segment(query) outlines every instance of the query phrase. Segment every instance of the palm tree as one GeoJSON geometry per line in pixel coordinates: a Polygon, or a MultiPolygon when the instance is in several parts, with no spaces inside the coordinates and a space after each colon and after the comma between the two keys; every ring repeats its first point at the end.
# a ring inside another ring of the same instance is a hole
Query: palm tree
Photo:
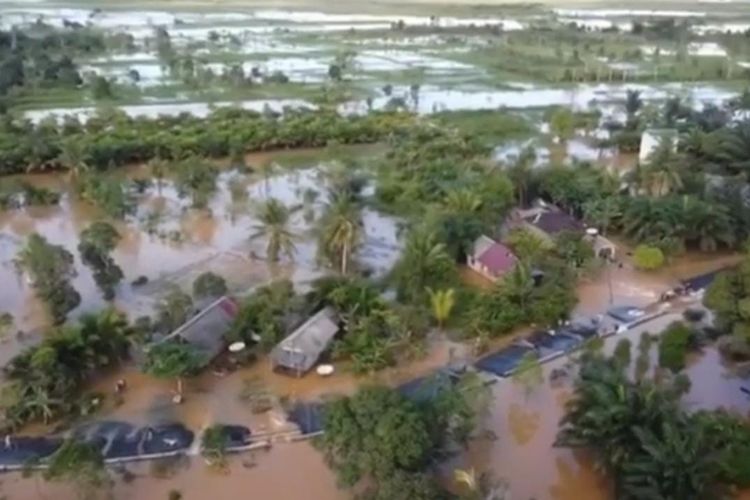
{"type": "Polygon", "coordinates": [[[606,234],[607,230],[616,224],[622,213],[622,205],[618,197],[610,196],[611,197],[597,199],[584,203],[583,208],[584,219],[591,225],[600,230],[603,235],[606,234]]]}
{"type": "Polygon", "coordinates": [[[282,251],[288,258],[293,259],[296,249],[294,242],[296,236],[289,229],[291,215],[292,211],[276,198],[270,198],[264,202],[261,206],[258,214],[259,224],[254,226],[255,232],[251,235],[251,239],[263,238],[267,239],[266,253],[267,257],[273,262],[277,262],[282,251]]]}
{"type": "Polygon", "coordinates": [[[722,144],[718,152],[720,159],[727,163],[733,173],[746,172],[750,171],[750,119],[745,121],[727,130],[722,144]]]}
{"type": "Polygon", "coordinates": [[[531,275],[531,270],[528,264],[520,262],[511,272],[505,275],[499,285],[506,294],[521,310],[525,309],[529,302],[533,293],[534,287],[534,281],[531,275]]]}
{"type": "Polygon", "coordinates": [[[532,179],[533,170],[532,168],[536,161],[537,156],[535,150],[531,145],[522,150],[514,164],[508,170],[508,174],[515,188],[517,201],[518,205],[522,207],[526,206],[528,190],[532,179]]]}
{"type": "Polygon", "coordinates": [[[686,430],[682,422],[675,419],[668,419],[655,429],[635,427],[633,431],[639,443],[640,451],[624,465],[622,476],[622,491],[627,498],[642,498],[661,499],[716,498],[720,497],[715,490],[716,478],[719,473],[720,454],[716,449],[711,437],[707,435],[702,426],[693,426],[686,430]]]}
{"type": "Polygon", "coordinates": [[[663,196],[671,192],[682,189],[683,185],[681,167],[679,160],[674,152],[672,143],[667,139],[662,141],[657,148],[650,156],[648,160],[648,164],[643,167],[640,177],[641,187],[654,196],[663,196]]]}
{"type": "Polygon", "coordinates": [[[731,247],[736,241],[736,235],[726,206],[706,202],[692,197],[686,196],[681,198],[681,208],[684,220],[685,233],[685,239],[696,242],[701,250],[708,252],[715,251],[721,243],[731,247]]]}
{"type": "Polygon", "coordinates": [[[90,167],[86,162],[84,150],[80,142],[78,142],[75,138],[71,138],[62,143],[62,145],[58,160],[64,167],[68,168],[71,178],[76,179],[82,174],[90,171],[90,167]]]}
{"type": "Polygon", "coordinates": [[[465,214],[468,213],[477,213],[482,207],[482,200],[480,196],[474,192],[468,189],[451,190],[447,196],[445,202],[445,210],[449,212],[465,214]]]}
{"type": "Polygon", "coordinates": [[[348,193],[336,193],[331,198],[321,219],[320,232],[319,253],[327,258],[332,263],[337,263],[342,274],[346,274],[349,268],[351,255],[361,241],[363,234],[363,224],[359,207],[351,198],[348,193]]]}
{"type": "Polygon", "coordinates": [[[417,228],[411,232],[408,238],[401,257],[392,270],[392,278],[395,284],[400,299],[416,302],[424,300],[427,287],[446,283],[452,278],[455,271],[455,266],[444,244],[438,241],[435,234],[423,228],[417,228]]]}
{"type": "Polygon", "coordinates": [[[440,290],[434,290],[428,287],[427,290],[430,298],[430,302],[433,314],[438,324],[438,327],[441,328],[446,320],[450,317],[452,311],[455,304],[455,290],[451,288],[440,290]]]}

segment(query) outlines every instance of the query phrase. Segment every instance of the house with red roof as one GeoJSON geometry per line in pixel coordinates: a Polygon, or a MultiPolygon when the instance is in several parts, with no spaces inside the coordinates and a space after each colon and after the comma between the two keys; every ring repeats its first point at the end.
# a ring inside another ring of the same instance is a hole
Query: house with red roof
{"type": "Polygon", "coordinates": [[[495,281],[502,277],[516,266],[518,259],[508,247],[486,236],[482,235],[474,242],[472,254],[467,256],[467,265],[473,270],[490,280],[495,281]]]}

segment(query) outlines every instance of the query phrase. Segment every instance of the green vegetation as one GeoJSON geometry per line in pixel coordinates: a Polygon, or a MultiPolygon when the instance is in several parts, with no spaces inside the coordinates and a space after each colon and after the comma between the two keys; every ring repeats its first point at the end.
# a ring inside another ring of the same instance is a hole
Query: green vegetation
{"type": "Polygon", "coordinates": [[[290,316],[303,310],[300,300],[296,298],[295,291],[292,283],[287,280],[280,280],[259,288],[241,302],[237,316],[231,330],[228,335],[230,341],[242,341],[249,345],[255,343],[252,336],[256,335],[260,337],[260,347],[267,352],[280,341],[287,333],[287,322],[290,316]]]}
{"type": "Polygon", "coordinates": [[[222,425],[213,425],[204,430],[201,441],[201,454],[210,465],[221,468],[226,465],[226,450],[228,442],[228,437],[226,433],[226,427],[222,425]]]}
{"type": "Polygon", "coordinates": [[[648,380],[633,382],[628,379],[620,363],[592,354],[583,360],[573,399],[569,403],[558,436],[557,446],[582,447],[592,451],[598,464],[611,474],[614,480],[615,495],[619,498],[708,498],[717,495],[721,485],[721,465],[726,459],[725,451],[720,447],[718,436],[710,434],[698,418],[687,413],[679,405],[680,391],[673,385],[656,383],[648,380]]]}
{"type": "Polygon", "coordinates": [[[144,371],[158,378],[177,379],[177,394],[180,398],[183,393],[183,386],[182,379],[186,376],[195,375],[209,360],[192,345],[178,342],[166,341],[152,346],[148,349],[146,361],[144,365],[144,371]]]}
{"type": "Polygon", "coordinates": [[[94,222],[81,233],[78,248],[84,264],[92,268],[95,282],[101,290],[105,300],[112,300],[115,295],[115,286],[123,279],[124,275],[121,269],[114,261],[110,255],[122,237],[113,226],[105,222],[94,222]]]}
{"type": "Polygon", "coordinates": [[[20,182],[0,180],[0,210],[17,209],[29,206],[40,206],[55,205],[59,203],[61,196],[58,192],[53,191],[43,187],[38,187],[26,182],[20,182]]]}
{"type": "Polygon", "coordinates": [[[103,458],[95,445],[68,438],[62,445],[49,459],[48,466],[42,475],[46,481],[60,481],[73,483],[81,499],[90,499],[99,498],[102,490],[111,487],[112,482],[105,468],[103,458]]]}
{"type": "Polygon", "coordinates": [[[641,244],[636,247],[633,256],[634,265],[639,269],[649,271],[658,269],[664,265],[665,259],[663,252],[660,248],[641,244]]]}
{"type": "Polygon", "coordinates": [[[431,499],[441,498],[441,492],[428,473],[428,466],[451,447],[463,444],[474,426],[476,416],[486,402],[486,389],[474,376],[467,376],[452,387],[439,378],[426,383],[436,384],[434,396],[414,402],[406,399],[394,390],[383,387],[364,387],[353,396],[342,398],[327,404],[324,415],[325,433],[319,439],[317,444],[343,484],[352,487],[361,482],[367,485],[367,498],[382,500],[431,499]]]}
{"type": "Polygon", "coordinates": [[[44,337],[41,343],[26,350],[12,359],[5,369],[7,383],[2,388],[4,427],[16,428],[29,421],[48,421],[80,412],[80,389],[98,370],[109,367],[127,357],[131,330],[124,316],[113,310],[104,310],[97,314],[83,316],[77,325],[60,327],[44,337]]]}
{"type": "Polygon", "coordinates": [[[659,345],[659,365],[676,373],[684,368],[687,354],[695,337],[695,333],[685,323],[677,322],[668,326],[666,330],[662,333],[659,345]]]}
{"type": "Polygon", "coordinates": [[[259,224],[255,226],[251,239],[263,238],[267,240],[266,249],[266,257],[272,262],[278,262],[281,253],[285,254],[289,259],[293,259],[296,252],[296,248],[294,242],[297,236],[290,231],[290,219],[293,212],[280,201],[274,198],[270,198],[262,203],[259,209],[258,214],[259,224]]]}
{"type": "Polygon", "coordinates": [[[70,280],[76,275],[73,255],[63,247],[51,244],[43,237],[37,234],[32,234],[29,238],[25,246],[20,252],[16,259],[17,266],[30,277],[32,286],[36,294],[45,304],[55,324],[64,322],[68,313],[79,305],[81,300],[80,294],[71,285],[70,280]]]}
{"type": "MultiPolygon", "coordinates": [[[[117,110],[102,110],[83,125],[74,119],[68,119],[63,127],[41,121],[37,126],[28,122],[18,123],[7,121],[0,122],[0,173],[6,174],[38,169],[49,165],[62,166],[59,158],[64,142],[80,142],[81,158],[91,169],[102,170],[115,166],[148,161],[153,158],[165,160],[181,160],[192,157],[207,158],[227,157],[239,143],[246,152],[301,147],[321,147],[330,143],[349,144],[363,144],[381,141],[391,134],[414,124],[414,117],[403,113],[375,113],[359,117],[344,117],[332,111],[297,111],[284,114],[283,118],[236,109],[220,108],[206,118],[187,116],[152,119],[134,119],[117,110]]],[[[184,164],[180,161],[173,167],[181,174],[184,187],[192,190],[196,187],[195,177],[201,175],[194,159],[184,164]]]]}
{"type": "Polygon", "coordinates": [[[227,287],[224,278],[212,272],[205,272],[198,276],[193,283],[193,295],[196,299],[211,298],[219,298],[227,293],[227,287]]]}
{"type": "Polygon", "coordinates": [[[127,191],[123,183],[114,178],[97,173],[88,172],[80,175],[77,185],[79,196],[84,200],[98,207],[107,215],[111,217],[120,219],[133,212],[135,207],[130,195],[127,191]]]}
{"type": "Polygon", "coordinates": [[[744,361],[750,358],[750,255],[746,253],[741,263],[737,268],[720,273],[707,289],[703,299],[704,305],[714,313],[714,325],[721,334],[728,334],[727,338],[720,339],[720,348],[725,355],[737,361],[744,361]]]}
{"type": "Polygon", "coordinates": [[[183,291],[175,285],[171,285],[162,299],[157,305],[157,325],[160,331],[164,333],[170,333],[184,324],[193,314],[193,301],[191,296],[183,291]]]}
{"type": "Polygon", "coordinates": [[[363,236],[363,223],[361,217],[361,208],[357,199],[352,197],[352,193],[344,192],[331,194],[331,198],[327,204],[319,225],[319,243],[318,248],[321,259],[327,261],[332,267],[336,267],[342,274],[347,274],[351,267],[351,256],[360,244],[363,236]]]}

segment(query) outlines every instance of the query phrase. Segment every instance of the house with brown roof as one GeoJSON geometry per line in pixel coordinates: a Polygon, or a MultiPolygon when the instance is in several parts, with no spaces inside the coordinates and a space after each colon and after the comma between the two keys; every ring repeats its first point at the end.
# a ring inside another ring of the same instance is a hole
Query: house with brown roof
{"type": "Polygon", "coordinates": [[[497,242],[486,236],[482,235],[474,242],[472,254],[467,256],[467,265],[473,270],[490,280],[495,281],[503,276],[514,268],[517,264],[518,260],[511,250],[503,244],[497,242]]]}
{"type": "Polygon", "coordinates": [[[602,235],[594,228],[587,228],[585,224],[575,217],[565,212],[558,207],[544,202],[540,200],[532,207],[528,209],[518,209],[513,213],[509,222],[510,227],[521,227],[528,230],[548,242],[554,244],[556,238],[563,232],[574,232],[582,234],[583,238],[590,242],[597,256],[611,259],[615,257],[616,245],[602,235]]]}

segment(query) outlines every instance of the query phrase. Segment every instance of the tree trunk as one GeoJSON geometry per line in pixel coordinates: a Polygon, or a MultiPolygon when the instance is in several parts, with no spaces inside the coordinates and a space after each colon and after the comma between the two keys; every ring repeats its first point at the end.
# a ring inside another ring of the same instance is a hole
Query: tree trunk
{"type": "Polygon", "coordinates": [[[177,380],[177,393],[181,398],[183,394],[183,382],[181,377],[178,377],[177,380]]]}
{"type": "Polygon", "coordinates": [[[342,259],[341,268],[342,274],[346,274],[347,272],[348,248],[348,243],[347,241],[344,245],[342,255],[342,259]]]}

